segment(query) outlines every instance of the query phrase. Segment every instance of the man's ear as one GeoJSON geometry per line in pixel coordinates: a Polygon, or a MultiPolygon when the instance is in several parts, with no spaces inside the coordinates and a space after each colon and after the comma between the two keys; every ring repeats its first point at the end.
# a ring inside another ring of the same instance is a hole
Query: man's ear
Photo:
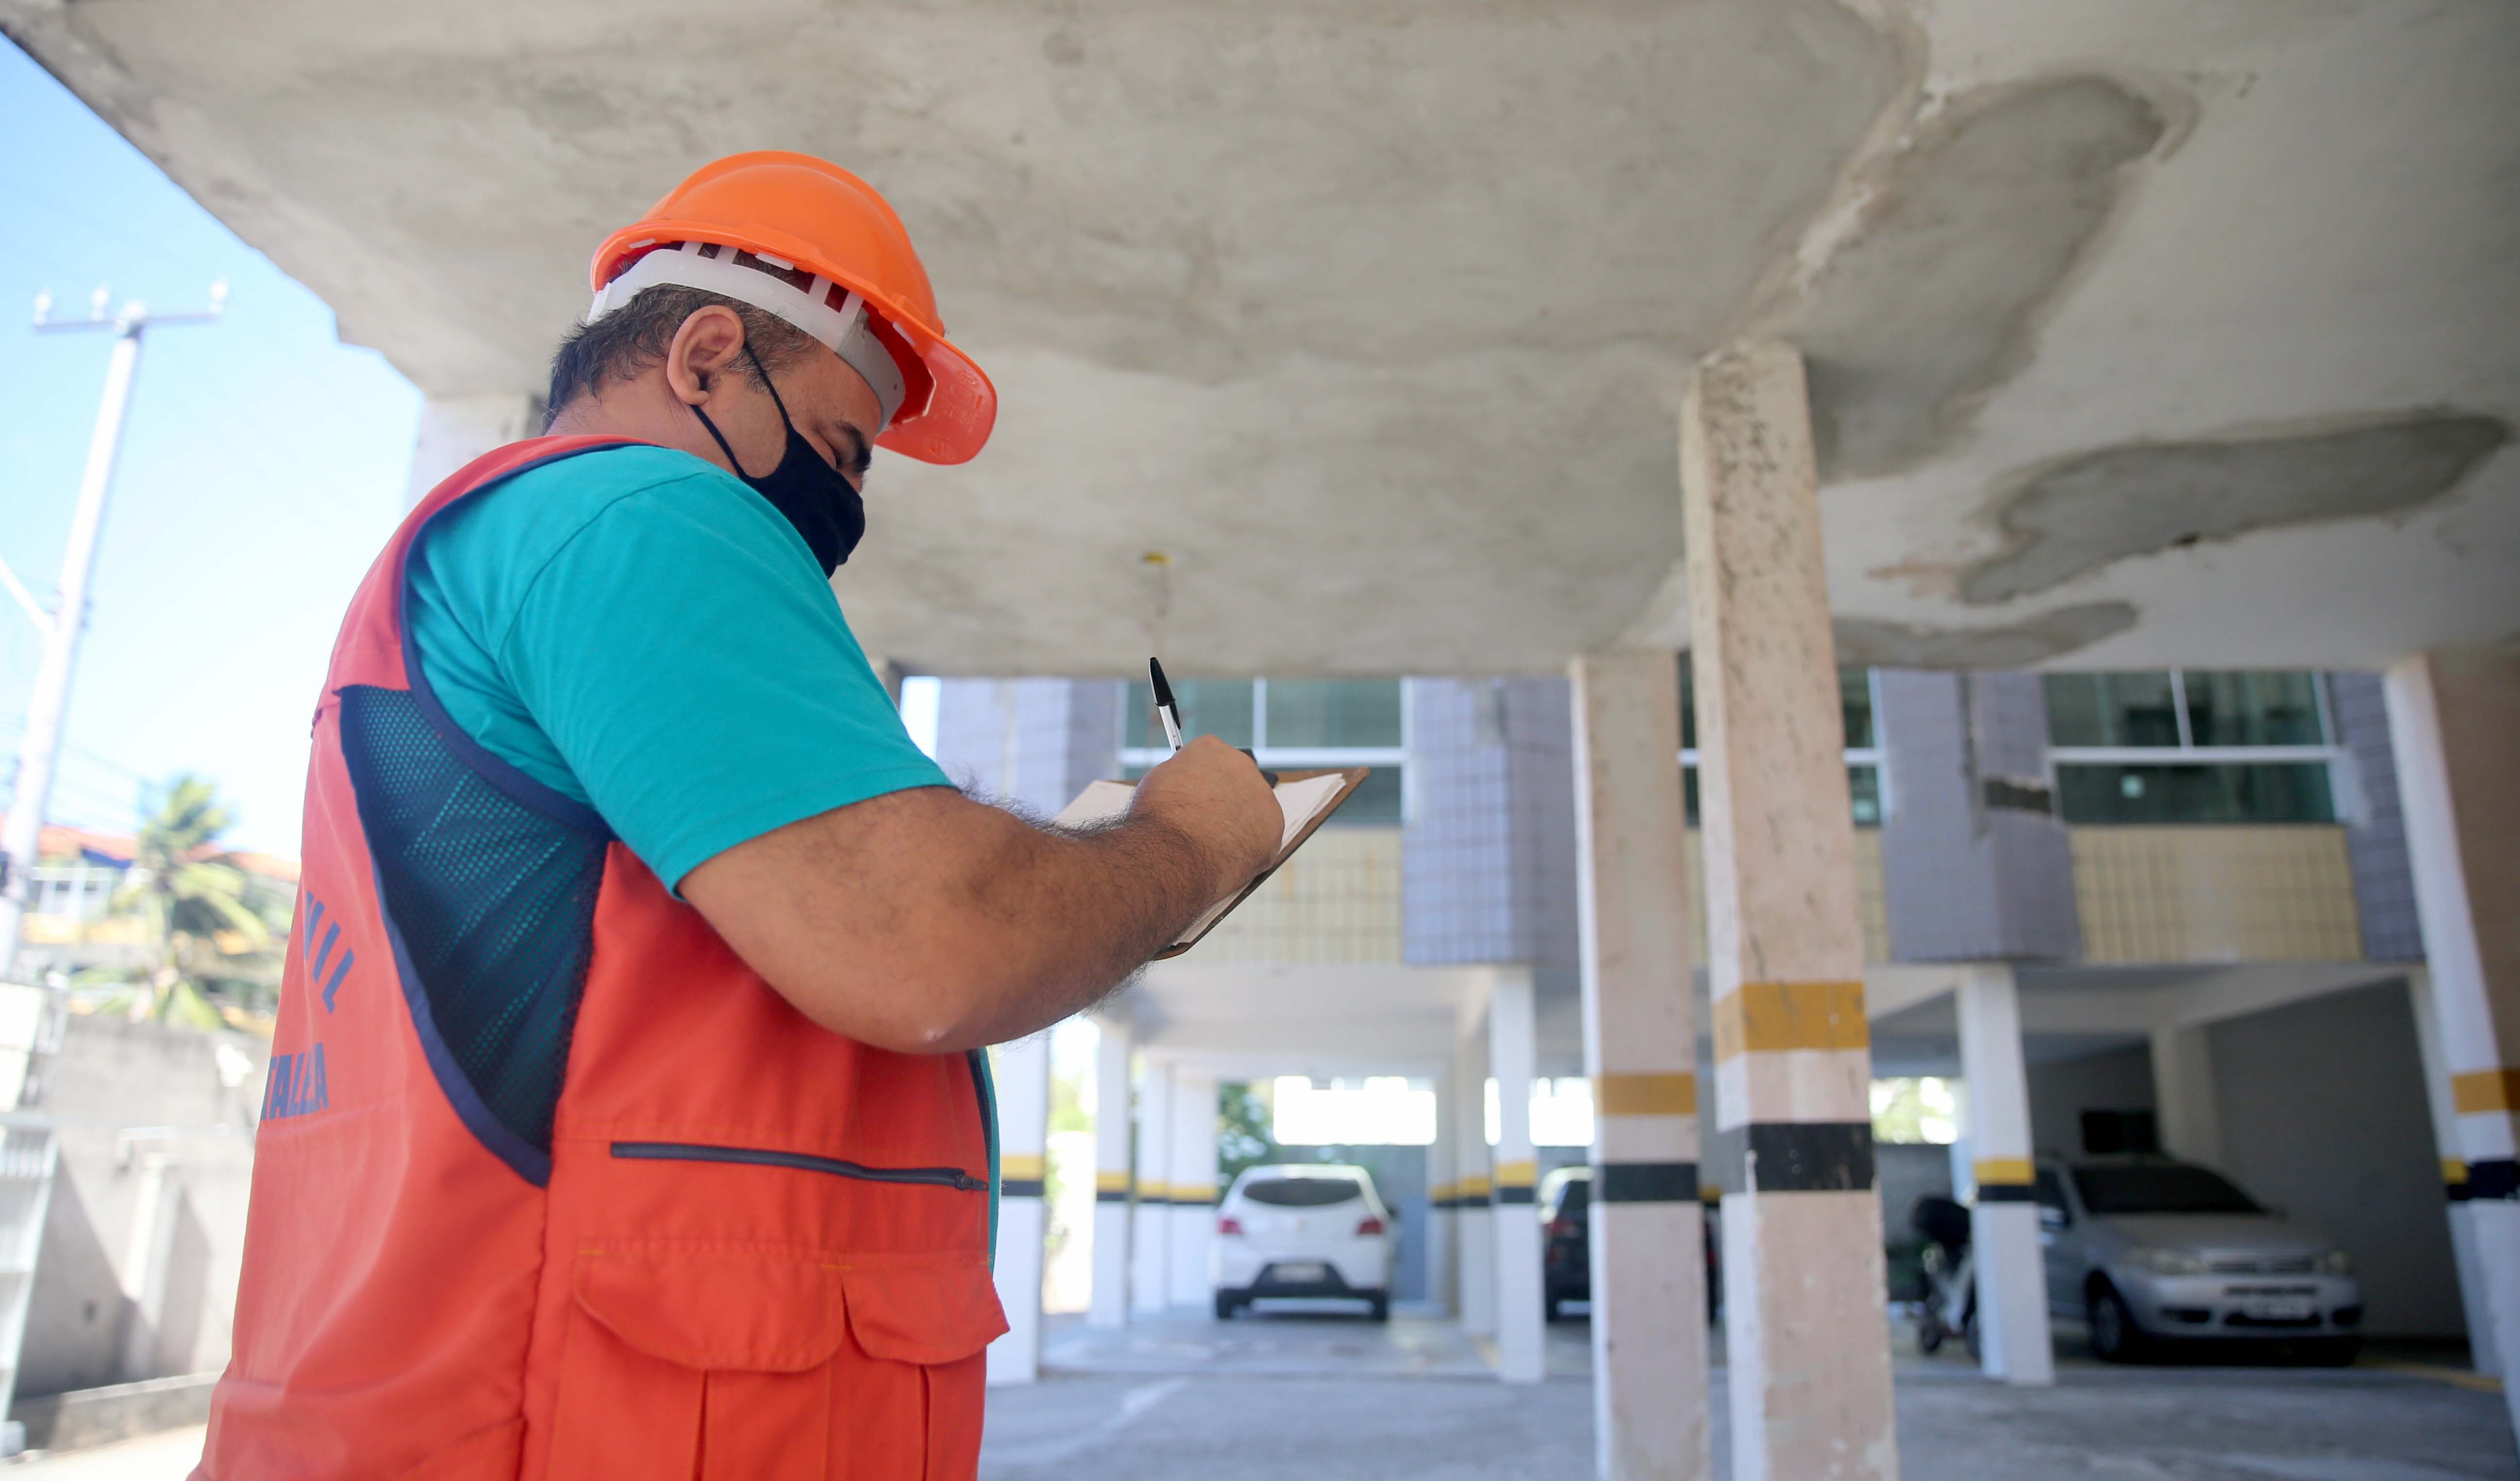
{"type": "Polygon", "coordinates": [[[663,362],[669,389],[677,399],[688,405],[700,406],[707,404],[719,378],[742,353],[745,336],[742,321],[731,309],[712,303],[694,312],[678,328],[663,362]]]}

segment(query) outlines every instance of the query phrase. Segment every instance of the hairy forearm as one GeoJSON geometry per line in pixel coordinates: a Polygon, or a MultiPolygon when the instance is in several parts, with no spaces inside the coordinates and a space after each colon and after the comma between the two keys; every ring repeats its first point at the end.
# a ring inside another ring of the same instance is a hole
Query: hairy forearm
{"type": "Polygon", "coordinates": [[[1037,1031],[1092,1006],[1136,972],[1210,904],[1215,867],[1189,834],[1157,819],[1136,818],[1084,830],[1038,829],[1010,817],[1016,830],[968,872],[962,915],[966,925],[978,924],[988,949],[971,955],[959,994],[957,1020],[936,1049],[954,1049],[1002,1042],[1037,1031]]]}
{"type": "Polygon", "coordinates": [[[1046,828],[938,788],[878,798],[778,830],[708,861],[684,878],[683,891],[746,962],[798,1009],[826,1028],[889,1050],[940,1054],[1021,1037],[1092,1005],[1149,960],[1213,900],[1219,867],[1183,829],[1146,816],[1084,831],[1046,828]]]}

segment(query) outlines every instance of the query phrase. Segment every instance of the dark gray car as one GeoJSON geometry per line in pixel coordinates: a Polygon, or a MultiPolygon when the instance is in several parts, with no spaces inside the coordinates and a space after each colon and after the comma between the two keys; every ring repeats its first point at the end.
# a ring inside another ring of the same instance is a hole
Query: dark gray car
{"type": "Polygon", "coordinates": [[[2349,1257],[2327,1237],[2262,1206],[2223,1177],[2203,1167],[2154,1157],[2071,1164],[2041,1163],[2035,1172],[2050,1312],[2088,1321],[2093,1352],[2106,1361],[2129,1361],[2159,1340],[2207,1337],[2288,1341],[2306,1345],[2322,1361],[2351,1363],[2359,1342],[2363,1299],[2349,1257]]]}

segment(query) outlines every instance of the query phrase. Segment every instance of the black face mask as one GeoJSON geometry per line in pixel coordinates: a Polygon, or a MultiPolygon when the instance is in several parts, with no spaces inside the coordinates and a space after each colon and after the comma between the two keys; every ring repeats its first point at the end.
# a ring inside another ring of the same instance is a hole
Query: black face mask
{"type": "Polygon", "coordinates": [[[770,473],[758,477],[745,473],[726,438],[698,405],[692,408],[717,442],[738,476],[766,499],[803,537],[828,578],[848,557],[866,533],[862,495],[795,428],[772,381],[747,343],[744,349],[764,386],[769,389],[786,428],[786,446],[781,461],[770,473]]]}

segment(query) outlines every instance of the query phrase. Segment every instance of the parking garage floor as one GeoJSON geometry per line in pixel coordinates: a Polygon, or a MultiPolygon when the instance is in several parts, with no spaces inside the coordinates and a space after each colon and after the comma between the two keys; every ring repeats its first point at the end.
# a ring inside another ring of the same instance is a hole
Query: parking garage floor
{"type": "MultiPolygon", "coordinates": [[[[1589,1336],[1580,1321],[1551,1327],[1550,1382],[1517,1389],[1493,1384],[1477,1344],[1432,1314],[1400,1311],[1386,1328],[1347,1315],[1272,1313],[1222,1324],[1192,1313],[1140,1321],[1121,1332],[1099,1332],[1057,1319],[1045,1346],[1051,1373],[1040,1385],[992,1393],[983,1481],[1027,1481],[1053,1475],[1126,1475],[1134,1481],[1277,1481],[1285,1477],[1430,1481],[1587,1477],[1592,1463],[1589,1336]]],[[[1924,1359],[1902,1333],[1897,1377],[1903,1473],[1912,1481],[2507,1481],[2520,1472],[2499,1391],[2425,1353],[2380,1353],[2349,1369],[2201,1363],[2118,1369],[2088,1360],[2071,1330],[2060,1333],[2058,1385],[2020,1391],[1988,1382],[1955,1352],[1924,1359]]],[[[1714,1422],[1718,1477],[1727,1476],[1726,1380],[1718,1338],[1714,1422]]]]}
{"type": "MultiPolygon", "coordinates": [[[[1551,1381],[1512,1389],[1493,1383],[1477,1344],[1432,1314],[1402,1311],[1387,1327],[1328,1313],[1247,1317],[1228,1324],[1186,1314],[1142,1322],[1118,1334],[1056,1318],[1045,1348],[1053,1370],[1040,1384],[992,1392],[982,1481],[1042,1481],[1085,1475],[1166,1481],[1582,1481],[1592,1466],[1588,1337],[1580,1322],[1551,1328],[1551,1381]]],[[[1902,1340],[1897,1396],[1904,1476],[1914,1481],[2506,1481],[2520,1474],[2498,1389],[2420,1352],[2380,1352],[2349,1369],[2197,1365],[2112,1369],[2082,1358],[2061,1340],[2058,1384],[2048,1390],[2014,1390],[1987,1382],[1952,1353],[1926,1360],[1902,1340]]],[[[201,1450],[197,1427],[0,1470],[32,1481],[180,1481],[201,1450]]],[[[1725,1371],[1713,1374],[1716,1474],[1729,1477],[1725,1371]]]]}

